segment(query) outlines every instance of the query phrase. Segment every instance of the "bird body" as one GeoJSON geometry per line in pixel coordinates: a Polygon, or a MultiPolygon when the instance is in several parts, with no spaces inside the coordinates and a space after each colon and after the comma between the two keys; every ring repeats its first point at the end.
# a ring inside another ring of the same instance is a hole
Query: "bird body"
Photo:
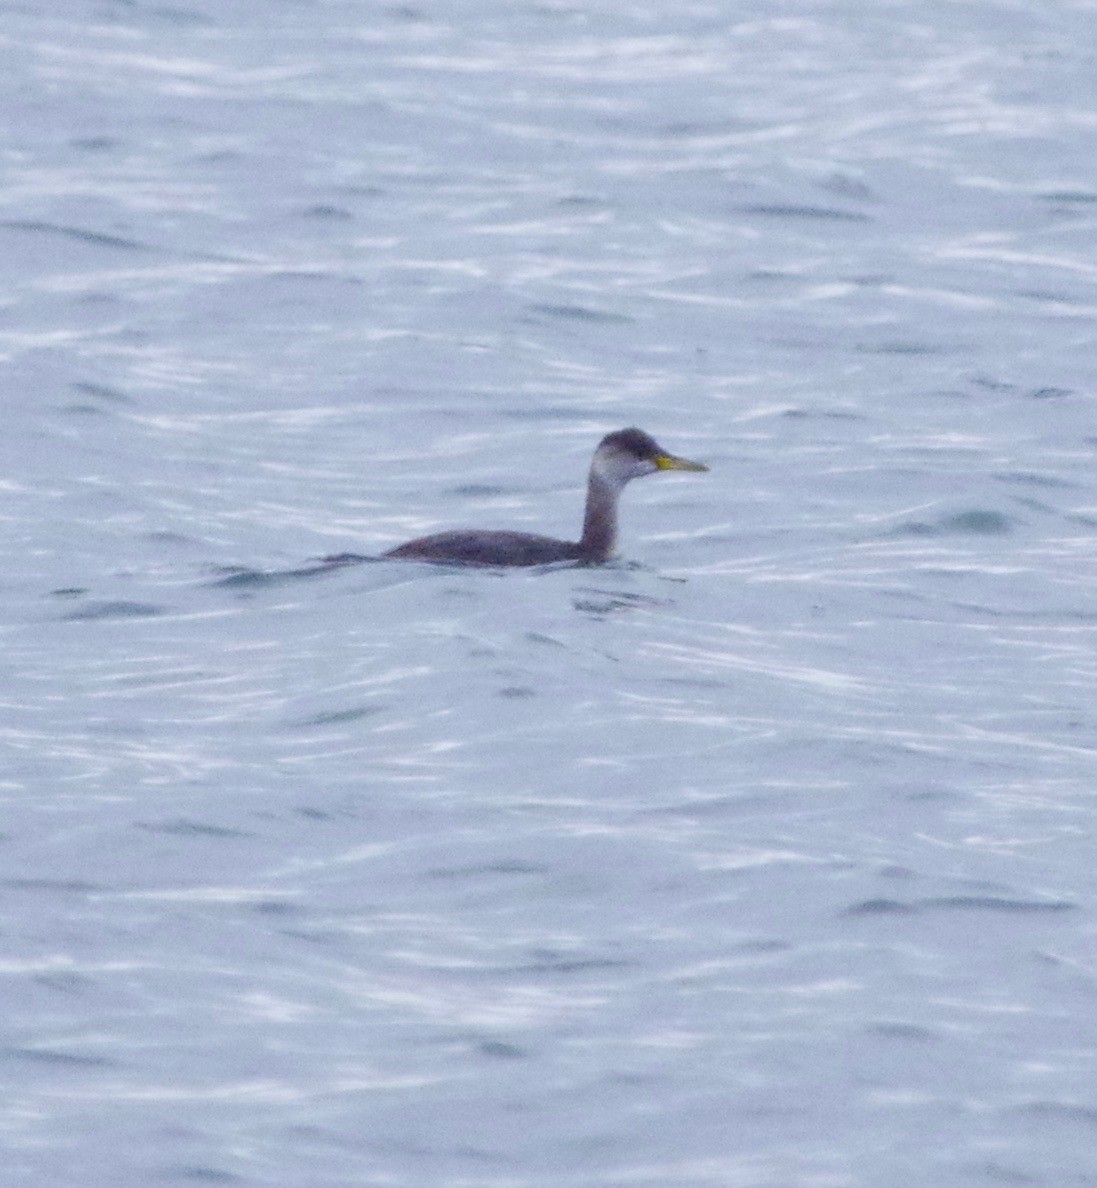
{"type": "Polygon", "coordinates": [[[450,530],[410,541],[383,554],[385,558],[398,559],[402,558],[454,564],[493,566],[533,566],[565,561],[579,561],[584,559],[581,545],[540,535],[505,530],[450,530]]]}
{"type": "Polygon", "coordinates": [[[383,554],[384,558],[421,560],[438,563],[487,566],[526,567],[567,561],[600,564],[613,557],[617,546],[617,506],[621,491],[631,479],[664,470],[707,471],[707,466],[671,455],[642,430],[631,428],[608,434],[597,447],[590,468],[582,536],[577,543],[523,532],[486,530],[451,530],[411,540],[383,554]]]}

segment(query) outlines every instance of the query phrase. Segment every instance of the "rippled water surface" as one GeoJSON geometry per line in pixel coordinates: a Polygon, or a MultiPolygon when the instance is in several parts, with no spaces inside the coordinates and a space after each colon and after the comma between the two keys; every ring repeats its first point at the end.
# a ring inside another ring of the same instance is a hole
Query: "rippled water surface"
{"type": "Polygon", "coordinates": [[[0,902],[4,1181],[13,1185],[530,1188],[665,1184],[750,1188],[931,1188],[1097,1184],[1097,952],[1094,948],[1097,624],[1097,350],[1097,9],[1090,0],[764,3],[464,2],[59,0],[0,4],[2,405],[0,669],[0,902]],[[644,479],[625,494],[623,559],[605,568],[466,572],[391,561],[318,568],[325,553],[374,554],[418,533],[467,524],[575,535],[590,449],[606,430],[636,423],[712,472],[644,479]]]}

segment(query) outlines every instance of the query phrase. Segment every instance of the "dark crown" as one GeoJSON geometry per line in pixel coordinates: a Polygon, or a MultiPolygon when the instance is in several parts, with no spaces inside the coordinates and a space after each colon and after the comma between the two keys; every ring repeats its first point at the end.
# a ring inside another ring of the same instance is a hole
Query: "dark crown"
{"type": "Polygon", "coordinates": [[[650,435],[635,427],[632,427],[613,432],[604,437],[598,449],[608,448],[630,453],[641,459],[653,459],[665,452],[650,435]]]}

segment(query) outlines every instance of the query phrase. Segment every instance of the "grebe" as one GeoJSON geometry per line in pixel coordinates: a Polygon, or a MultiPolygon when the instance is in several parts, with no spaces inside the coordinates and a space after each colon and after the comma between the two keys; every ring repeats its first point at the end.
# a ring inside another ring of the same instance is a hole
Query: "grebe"
{"type": "Polygon", "coordinates": [[[596,448],[590,468],[582,536],[577,543],[538,535],[511,531],[460,530],[448,531],[411,540],[381,555],[388,559],[410,559],[442,563],[487,566],[532,566],[567,561],[595,564],[607,561],[615,554],[617,543],[617,506],[622,489],[634,478],[661,471],[705,472],[709,467],[670,454],[646,433],[634,427],[607,434],[596,448]]]}

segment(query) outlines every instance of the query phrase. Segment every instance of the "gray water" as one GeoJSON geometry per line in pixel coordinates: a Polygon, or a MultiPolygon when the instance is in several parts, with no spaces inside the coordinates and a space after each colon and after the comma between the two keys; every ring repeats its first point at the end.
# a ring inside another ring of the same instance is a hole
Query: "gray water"
{"type": "Polygon", "coordinates": [[[26,0],[0,5],[2,93],[0,601],[0,1136],[4,1185],[553,1188],[600,1185],[862,1188],[1097,1184],[1097,954],[1095,950],[1097,454],[1097,10],[1089,0],[821,0],[815,3],[463,0],[388,5],[342,0],[26,0]],[[575,535],[590,449],[604,432],[636,423],[712,473],[643,479],[625,493],[623,559],[607,568],[484,573],[385,561],[315,572],[311,559],[333,552],[376,553],[418,533],[468,524],[575,535]]]}

